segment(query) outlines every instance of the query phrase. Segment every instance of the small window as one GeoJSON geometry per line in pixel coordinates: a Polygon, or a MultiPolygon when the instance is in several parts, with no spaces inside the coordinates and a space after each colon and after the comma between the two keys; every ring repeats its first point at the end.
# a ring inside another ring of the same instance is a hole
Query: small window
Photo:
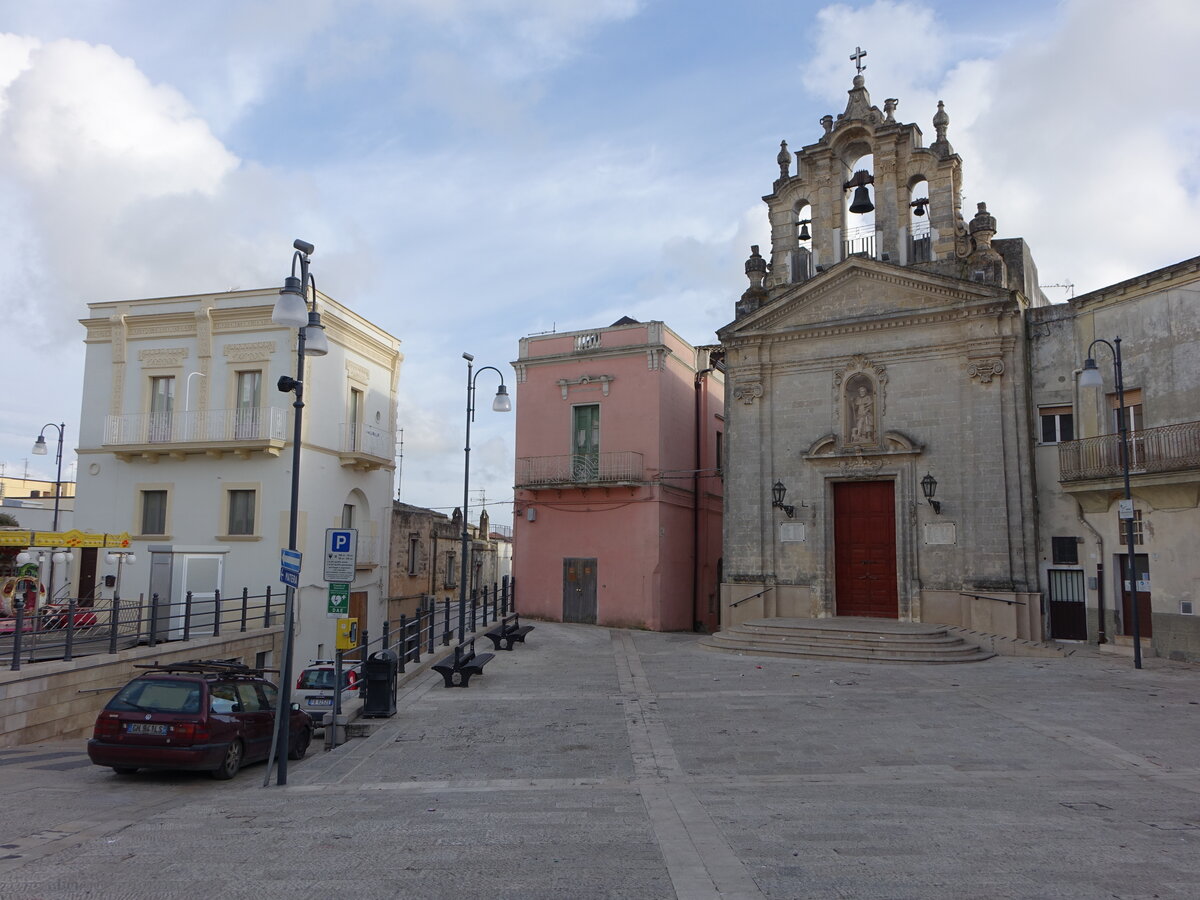
{"type": "Polygon", "coordinates": [[[452,552],[446,554],[446,568],[444,580],[444,586],[449,588],[456,587],[457,581],[456,554],[452,552]]]}
{"type": "Polygon", "coordinates": [[[723,433],[717,430],[715,444],[715,465],[718,475],[723,474],[723,433]]]}
{"type": "Polygon", "coordinates": [[[141,492],[141,534],[152,535],[162,535],[166,533],[167,490],[147,490],[141,492]]]}
{"type": "Polygon", "coordinates": [[[418,534],[412,534],[409,536],[407,574],[414,575],[417,573],[417,564],[420,540],[418,534]]]}
{"type": "Polygon", "coordinates": [[[355,509],[354,504],[344,504],[343,507],[341,521],[341,527],[344,529],[354,529],[355,509]]]}
{"type": "Polygon", "coordinates": [[[1044,407],[1039,410],[1041,429],[1041,443],[1050,444],[1074,440],[1073,412],[1070,406],[1044,407]]]}
{"type": "Polygon", "coordinates": [[[1078,540],[1076,536],[1051,537],[1052,547],[1052,562],[1056,565],[1078,565],[1078,540]]]}
{"type": "Polygon", "coordinates": [[[228,516],[228,535],[254,535],[256,491],[250,490],[235,489],[228,492],[229,505],[228,516]]]}
{"type": "MultiPolygon", "coordinates": [[[[1143,526],[1142,511],[1135,509],[1132,521],[1133,525],[1133,544],[1138,545],[1143,545],[1143,526]]],[[[1118,524],[1121,543],[1123,544],[1127,541],[1126,520],[1118,517],[1118,524]]]]}

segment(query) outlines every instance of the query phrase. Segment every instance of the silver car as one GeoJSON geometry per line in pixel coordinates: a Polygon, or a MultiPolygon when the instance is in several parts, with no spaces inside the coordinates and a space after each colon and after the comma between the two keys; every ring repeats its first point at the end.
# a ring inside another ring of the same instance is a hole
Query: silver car
{"type": "MultiPolygon", "coordinates": [[[[297,679],[292,699],[299,707],[310,715],[317,726],[325,725],[325,715],[333,712],[334,702],[335,665],[331,660],[314,660],[302,671],[297,679]]],[[[341,707],[344,712],[350,703],[359,697],[359,674],[356,667],[347,666],[342,669],[342,684],[341,707]]]]}

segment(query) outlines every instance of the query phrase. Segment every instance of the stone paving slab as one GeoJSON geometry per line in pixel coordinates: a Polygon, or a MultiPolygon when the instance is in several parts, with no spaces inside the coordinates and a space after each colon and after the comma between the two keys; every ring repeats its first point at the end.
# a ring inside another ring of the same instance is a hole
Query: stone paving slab
{"type": "Polygon", "coordinates": [[[1153,659],[1139,672],[1125,660],[1087,655],[1061,659],[1007,658],[949,667],[868,665],[715,654],[698,648],[695,637],[538,622],[527,644],[497,655],[468,689],[444,689],[438,675],[423,671],[402,685],[398,715],[372,722],[370,736],[291,765],[289,786],[263,788],[261,764],[226,783],[186,773],[143,773],[128,779],[88,764],[78,741],[0,751],[0,782],[7,813],[0,821],[0,896],[5,898],[330,896],[440,898],[809,898],[1087,898],[1200,898],[1200,668],[1153,659]]]}

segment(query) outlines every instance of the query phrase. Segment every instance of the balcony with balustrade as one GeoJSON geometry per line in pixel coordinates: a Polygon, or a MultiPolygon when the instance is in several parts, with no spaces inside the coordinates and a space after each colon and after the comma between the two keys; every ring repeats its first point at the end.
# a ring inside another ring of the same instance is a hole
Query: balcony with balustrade
{"type": "Polygon", "coordinates": [[[395,443],[393,433],[379,426],[360,423],[342,423],[340,427],[341,433],[341,446],[338,453],[341,466],[363,472],[393,467],[395,454],[395,443]]]}
{"type": "Polygon", "coordinates": [[[154,460],[163,457],[183,459],[190,455],[204,455],[218,458],[227,452],[245,459],[257,453],[278,456],[287,443],[287,409],[268,407],[254,407],[228,410],[194,410],[183,412],[157,412],[106,416],[103,446],[125,462],[136,458],[154,460]]]}
{"type": "MultiPolygon", "coordinates": [[[[1155,501],[1155,505],[1195,505],[1200,492],[1200,421],[1137,430],[1129,434],[1129,467],[1133,492],[1155,501]]],[[[1124,457],[1120,433],[1059,443],[1058,447],[1059,459],[1059,480],[1065,492],[1079,496],[1090,511],[1105,508],[1112,493],[1123,488],[1124,457]]]]}
{"type": "Polygon", "coordinates": [[[645,473],[642,453],[633,451],[613,451],[594,454],[583,454],[518,458],[515,484],[518,489],[551,489],[626,486],[638,486],[645,482],[645,473]]]}

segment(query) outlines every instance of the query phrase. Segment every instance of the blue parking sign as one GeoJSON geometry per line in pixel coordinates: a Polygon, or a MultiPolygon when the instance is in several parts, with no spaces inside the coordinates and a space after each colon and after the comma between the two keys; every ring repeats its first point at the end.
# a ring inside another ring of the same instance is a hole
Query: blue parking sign
{"type": "Polygon", "coordinates": [[[357,529],[327,529],[324,551],[324,578],[327,582],[348,584],[354,582],[357,552],[357,529]]]}

